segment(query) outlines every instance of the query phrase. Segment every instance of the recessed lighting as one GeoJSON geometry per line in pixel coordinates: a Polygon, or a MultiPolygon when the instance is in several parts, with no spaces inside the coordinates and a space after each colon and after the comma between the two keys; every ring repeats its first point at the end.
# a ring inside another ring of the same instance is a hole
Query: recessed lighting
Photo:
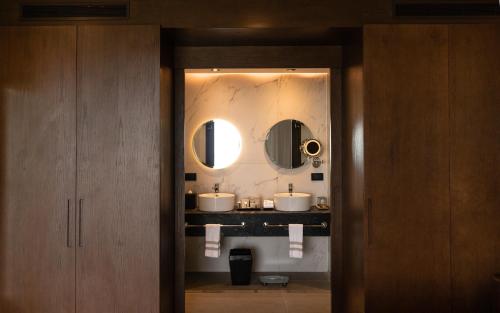
{"type": "Polygon", "coordinates": [[[211,71],[214,72],[218,72],[221,70],[217,68],[212,68],[211,71]]]}

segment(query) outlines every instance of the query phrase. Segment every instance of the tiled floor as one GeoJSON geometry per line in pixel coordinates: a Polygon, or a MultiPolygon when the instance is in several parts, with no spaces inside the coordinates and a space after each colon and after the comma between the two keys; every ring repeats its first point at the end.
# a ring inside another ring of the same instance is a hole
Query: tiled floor
{"type": "Polygon", "coordinates": [[[323,276],[305,275],[308,277],[292,276],[289,285],[285,288],[280,286],[270,287],[264,287],[257,282],[257,276],[253,280],[250,286],[231,286],[228,274],[216,274],[199,273],[186,275],[186,313],[330,313],[330,284],[323,276]]]}

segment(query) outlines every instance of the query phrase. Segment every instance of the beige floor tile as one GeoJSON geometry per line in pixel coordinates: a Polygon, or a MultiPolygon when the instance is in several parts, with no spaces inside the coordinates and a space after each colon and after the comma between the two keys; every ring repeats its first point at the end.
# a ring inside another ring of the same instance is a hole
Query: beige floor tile
{"type": "Polygon", "coordinates": [[[229,273],[193,273],[186,276],[186,313],[330,313],[330,285],[324,274],[298,273],[290,274],[291,278],[290,283],[286,288],[279,286],[262,286],[258,281],[258,274],[253,275],[252,283],[247,286],[231,286],[229,273]]]}
{"type": "Polygon", "coordinates": [[[284,298],[287,310],[287,313],[330,313],[331,311],[330,294],[320,293],[322,294],[302,293],[290,293],[286,294],[282,294],[283,298],[284,298]]]}
{"type": "Polygon", "coordinates": [[[262,294],[243,292],[245,293],[186,293],[186,313],[287,313],[284,300],[281,296],[281,294],[262,294]]]}
{"type": "Polygon", "coordinates": [[[265,274],[253,274],[251,285],[241,286],[232,286],[229,273],[189,273],[186,277],[186,292],[240,292],[244,291],[264,293],[274,293],[278,292],[287,293],[293,293],[297,292],[304,293],[325,293],[330,294],[330,284],[322,273],[308,273],[307,275],[300,273],[294,273],[290,275],[290,282],[286,288],[279,285],[275,285],[263,286],[258,280],[259,275],[265,274]]]}

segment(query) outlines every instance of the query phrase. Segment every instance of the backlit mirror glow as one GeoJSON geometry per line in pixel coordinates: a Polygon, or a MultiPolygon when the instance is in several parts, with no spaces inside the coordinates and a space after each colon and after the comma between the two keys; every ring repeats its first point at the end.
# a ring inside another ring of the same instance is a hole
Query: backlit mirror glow
{"type": "Polygon", "coordinates": [[[198,128],[193,138],[193,151],[196,157],[201,163],[210,168],[217,169],[221,169],[226,168],[233,164],[238,158],[241,152],[242,143],[241,136],[237,128],[229,122],[221,119],[215,119],[206,122],[198,128]]]}

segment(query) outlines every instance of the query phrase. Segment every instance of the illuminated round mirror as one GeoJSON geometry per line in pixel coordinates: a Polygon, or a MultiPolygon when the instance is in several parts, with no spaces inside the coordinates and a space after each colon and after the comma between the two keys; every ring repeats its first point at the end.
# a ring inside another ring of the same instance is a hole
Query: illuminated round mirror
{"type": "Polygon", "coordinates": [[[307,139],[312,138],[312,134],[309,128],[301,122],[297,120],[290,119],[281,121],[274,125],[268,132],[265,144],[266,152],[269,158],[273,163],[281,168],[288,169],[298,168],[306,163],[307,157],[301,150],[302,143],[307,139]]]}
{"type": "Polygon", "coordinates": [[[239,157],[241,150],[242,142],[240,134],[236,127],[232,124],[222,119],[215,119],[206,122],[198,128],[194,136],[192,145],[195,156],[203,165],[213,169],[222,169],[227,167],[234,163],[239,157]]]}

